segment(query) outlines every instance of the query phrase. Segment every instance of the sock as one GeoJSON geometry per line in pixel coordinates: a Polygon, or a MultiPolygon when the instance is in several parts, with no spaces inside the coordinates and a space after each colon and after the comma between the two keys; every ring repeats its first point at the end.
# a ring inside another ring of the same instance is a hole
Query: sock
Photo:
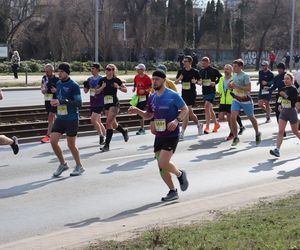
{"type": "Polygon", "coordinates": [[[182,129],[181,134],[184,135],[185,131],[185,129],[182,129]]]}
{"type": "Polygon", "coordinates": [[[237,116],[237,121],[240,127],[240,128],[244,127],[242,123],[241,118],[240,116],[237,116]]]}
{"type": "Polygon", "coordinates": [[[109,146],[110,143],[113,135],[113,129],[107,129],[107,133],[106,137],[105,144],[109,146]]]}
{"type": "Polygon", "coordinates": [[[117,125],[119,126],[116,128],[117,131],[123,134],[125,133],[125,131],[121,125],[117,125]]]}

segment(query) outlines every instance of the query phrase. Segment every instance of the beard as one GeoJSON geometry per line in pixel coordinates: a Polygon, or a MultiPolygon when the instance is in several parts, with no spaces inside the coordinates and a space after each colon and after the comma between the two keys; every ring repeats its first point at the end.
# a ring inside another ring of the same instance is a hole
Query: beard
{"type": "Polygon", "coordinates": [[[160,90],[162,87],[162,85],[158,86],[153,86],[153,89],[156,91],[160,90]]]}

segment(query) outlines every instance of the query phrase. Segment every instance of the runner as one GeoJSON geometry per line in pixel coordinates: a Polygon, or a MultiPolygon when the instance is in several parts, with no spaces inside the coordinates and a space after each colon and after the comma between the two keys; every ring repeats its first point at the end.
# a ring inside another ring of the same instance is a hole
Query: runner
{"type": "Polygon", "coordinates": [[[113,64],[108,64],[105,69],[106,77],[103,77],[100,82],[100,86],[99,90],[104,96],[104,101],[106,116],[106,138],[104,146],[100,148],[102,152],[110,151],[109,150],[110,143],[113,135],[113,129],[115,129],[122,134],[126,143],[129,139],[128,134],[128,130],[123,128],[122,126],[117,123],[116,117],[119,111],[120,106],[119,101],[117,97],[117,89],[125,93],[128,91],[125,85],[117,76],[117,67],[113,64]]]}
{"type": "Polygon", "coordinates": [[[255,131],[256,135],[256,145],[259,145],[261,142],[261,133],[259,132],[258,125],[257,121],[254,115],[254,108],[253,101],[250,95],[251,89],[251,84],[250,77],[243,71],[244,65],[243,60],[239,59],[233,62],[233,68],[234,72],[233,81],[229,84],[229,88],[233,90],[233,94],[234,99],[231,108],[231,120],[232,130],[234,137],[233,141],[232,146],[236,146],[239,142],[237,130],[237,125],[236,121],[238,116],[241,109],[243,109],[248,118],[251,122],[255,131]]]}
{"type": "Polygon", "coordinates": [[[170,160],[175,152],[179,138],[179,122],[188,116],[188,109],[182,98],[175,92],[166,88],[165,85],[166,74],[162,71],[155,71],[152,76],[153,82],[153,86],[156,92],[148,98],[148,111],[143,111],[135,107],[129,107],[129,113],[141,115],[146,120],[150,120],[154,118],[156,134],[154,145],[154,150],[162,178],[169,188],[169,192],[166,197],[162,197],[162,201],[170,201],[178,199],[178,192],[172,180],[172,174],[176,175],[179,181],[180,185],[182,191],[186,191],[189,184],[187,178],[186,172],[177,168],[170,160]],[[179,110],[181,110],[179,114],[179,110]]]}
{"type": "Polygon", "coordinates": [[[198,134],[201,135],[203,130],[203,124],[199,122],[198,117],[194,114],[193,109],[194,104],[195,106],[197,93],[196,90],[196,85],[200,79],[199,71],[193,68],[192,67],[192,62],[193,60],[191,56],[185,56],[183,61],[184,65],[184,68],[178,71],[175,83],[177,84],[181,83],[182,85],[182,97],[186,104],[187,104],[189,111],[189,116],[186,116],[183,120],[182,126],[182,130],[180,134],[180,140],[183,140],[185,131],[188,125],[189,118],[192,119],[197,126],[198,128],[198,134]]]}
{"type": "Polygon", "coordinates": [[[285,87],[279,92],[279,96],[280,96],[278,101],[280,104],[279,108],[280,112],[279,121],[279,129],[277,137],[276,148],[272,150],[270,150],[270,154],[280,158],[280,147],[281,147],[287,122],[289,121],[293,133],[300,139],[300,132],[298,129],[298,115],[295,106],[296,102],[298,102],[298,92],[294,84],[294,78],[293,74],[289,72],[285,74],[284,79],[285,87]]]}
{"type": "Polygon", "coordinates": [[[258,97],[258,103],[259,107],[265,111],[266,111],[266,122],[264,123],[270,123],[271,121],[270,115],[272,110],[270,106],[270,101],[272,97],[272,93],[269,90],[273,83],[274,78],[274,74],[269,70],[269,64],[267,61],[263,61],[261,65],[263,69],[259,71],[259,80],[257,84],[260,86],[258,97]]]}
{"type": "Polygon", "coordinates": [[[216,85],[222,75],[218,70],[210,66],[210,59],[207,57],[203,57],[201,61],[201,65],[202,69],[200,71],[200,76],[202,80],[202,90],[203,98],[205,102],[204,106],[205,110],[205,114],[206,126],[204,130],[205,135],[210,133],[209,126],[210,122],[211,118],[214,124],[214,127],[212,132],[217,132],[220,127],[220,125],[217,120],[216,117],[213,107],[214,102],[216,93],[216,85]]]}
{"type": "Polygon", "coordinates": [[[41,87],[41,91],[44,96],[45,104],[45,108],[48,115],[48,124],[47,133],[41,140],[42,143],[46,143],[50,142],[50,135],[52,130],[56,115],[57,111],[57,108],[52,106],[49,102],[53,99],[56,99],[56,94],[52,92],[52,87],[56,88],[56,84],[59,80],[59,78],[55,76],[54,71],[54,66],[50,64],[46,64],[44,68],[46,74],[42,77],[41,87]]]}
{"type": "Polygon", "coordinates": [[[88,80],[84,82],[84,92],[86,93],[90,92],[90,104],[91,118],[91,122],[98,133],[99,137],[99,144],[103,146],[106,132],[104,125],[101,121],[101,114],[104,108],[104,99],[103,94],[99,93],[98,92],[97,88],[99,87],[99,83],[102,78],[99,74],[100,70],[100,64],[96,63],[94,63],[91,68],[91,70],[92,76],[87,79],[88,80]]]}
{"type": "Polygon", "coordinates": [[[286,73],[285,69],[285,65],[283,63],[279,63],[277,66],[278,74],[274,79],[273,81],[273,85],[271,86],[269,90],[272,95],[273,90],[274,91],[277,90],[278,92],[277,96],[276,94],[275,112],[277,120],[278,123],[279,121],[280,112],[279,109],[280,103],[278,103],[279,97],[280,97],[279,94],[284,87],[285,87],[284,78],[284,77],[286,73]]]}
{"type": "MultiPolygon", "coordinates": [[[[224,70],[225,76],[223,76],[219,79],[218,88],[218,92],[220,96],[219,116],[219,120],[221,121],[225,121],[227,120],[230,131],[230,133],[226,140],[230,140],[234,139],[231,124],[231,107],[233,99],[231,92],[228,87],[233,78],[232,77],[233,68],[230,64],[226,64],[228,65],[225,65],[224,70]]],[[[245,129],[242,123],[240,116],[237,116],[237,121],[240,127],[239,135],[240,134],[242,134],[245,129]]]]}
{"type": "MultiPolygon", "coordinates": [[[[166,80],[165,84],[167,88],[171,89],[176,92],[178,92],[178,90],[176,84],[171,80],[170,79],[166,78],[166,80]]],[[[163,71],[166,75],[167,73],[167,67],[163,64],[159,64],[156,68],[156,70],[159,70],[163,71]]]]}
{"type": "MultiPolygon", "coordinates": [[[[14,135],[11,139],[7,137],[4,135],[0,135],[0,145],[10,145],[10,146],[12,149],[14,154],[17,155],[19,151],[18,140],[19,139],[15,136],[14,135]]],[[[2,91],[0,88],[0,100],[3,100],[4,96],[2,91]]]]}
{"type": "MultiPolygon", "coordinates": [[[[145,110],[147,104],[148,96],[149,96],[152,84],[151,78],[146,74],[145,73],[146,67],[144,64],[140,64],[135,67],[136,71],[137,69],[137,74],[134,79],[134,83],[133,92],[137,91],[136,92],[136,94],[139,98],[139,101],[137,107],[142,110],[145,110]]],[[[144,123],[144,121],[142,117],[140,120],[140,128],[136,133],[136,135],[141,135],[145,134],[144,123]]]]}
{"type": "Polygon", "coordinates": [[[76,165],[73,171],[69,176],[77,176],[82,174],[85,170],[82,166],[80,159],[80,155],[77,147],[76,146],[76,142],[77,134],[79,126],[79,109],[82,104],[80,88],[78,84],[69,78],[70,72],[70,68],[69,64],[65,63],[61,63],[58,68],[59,80],[56,85],[56,88],[52,87],[52,92],[56,92],[56,99],[51,100],[50,102],[52,106],[57,107],[57,117],[54,123],[50,139],[53,150],[59,160],[60,164],[56,171],[53,173],[53,177],[58,177],[65,171],[69,169],[69,167],[63,155],[62,149],[59,145],[59,140],[65,132],[67,136],[67,143],[70,150],[76,163],[76,165]]]}

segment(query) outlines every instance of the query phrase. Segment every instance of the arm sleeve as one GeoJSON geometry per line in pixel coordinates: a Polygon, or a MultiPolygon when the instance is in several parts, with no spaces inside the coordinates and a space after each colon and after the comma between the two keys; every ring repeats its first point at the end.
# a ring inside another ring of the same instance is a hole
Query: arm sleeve
{"type": "Polygon", "coordinates": [[[69,106],[74,106],[72,107],[80,108],[82,106],[82,102],[80,89],[79,85],[75,84],[77,85],[72,89],[73,93],[73,100],[67,100],[69,99],[63,100],[59,100],[60,104],[65,104],[69,106]]]}
{"type": "Polygon", "coordinates": [[[182,98],[179,94],[176,94],[175,103],[175,104],[178,109],[182,109],[185,105],[186,107],[186,104],[182,98]]]}
{"type": "Polygon", "coordinates": [[[272,82],[272,84],[269,90],[271,92],[275,91],[278,87],[277,82],[275,77],[272,82]]]}
{"type": "Polygon", "coordinates": [[[177,73],[176,78],[177,80],[179,77],[182,73],[182,71],[180,69],[177,73]]]}
{"type": "Polygon", "coordinates": [[[216,75],[217,77],[215,81],[216,81],[216,84],[218,84],[220,79],[222,76],[222,75],[217,69],[216,72],[217,74],[216,75]]]}
{"type": "Polygon", "coordinates": [[[123,84],[121,80],[118,78],[117,79],[116,77],[115,82],[120,86],[123,84]]]}

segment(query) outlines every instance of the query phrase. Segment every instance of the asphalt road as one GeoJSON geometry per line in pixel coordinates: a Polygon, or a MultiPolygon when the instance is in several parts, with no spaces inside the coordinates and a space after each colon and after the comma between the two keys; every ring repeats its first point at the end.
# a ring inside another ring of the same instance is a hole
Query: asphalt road
{"type": "MultiPolygon", "coordinates": [[[[153,136],[148,133],[144,136],[136,136],[132,134],[128,143],[124,143],[120,135],[116,134],[113,139],[110,152],[100,154],[97,137],[84,137],[78,139],[78,145],[86,172],[80,177],[68,177],[69,173],[64,173],[62,178],[56,179],[50,177],[57,166],[57,162],[49,144],[34,143],[21,145],[19,156],[13,156],[10,148],[1,146],[0,152],[0,244],[11,242],[33,236],[42,235],[60,230],[71,228],[80,228],[99,222],[110,222],[126,217],[132,217],[138,212],[163,206],[160,202],[160,198],[168,192],[167,188],[161,180],[152,153],[153,136]]],[[[260,126],[264,141],[257,147],[254,142],[254,132],[246,121],[247,128],[241,139],[240,145],[234,149],[224,139],[228,133],[227,125],[223,123],[219,133],[200,136],[196,136],[196,126],[188,127],[186,140],[180,143],[173,160],[180,168],[187,170],[190,183],[190,187],[187,192],[181,193],[179,202],[190,201],[247,187],[253,187],[265,183],[278,182],[278,189],[282,180],[300,176],[299,159],[299,140],[289,134],[283,144],[282,157],[278,160],[269,155],[269,151],[274,145],[276,138],[277,125],[273,117],[273,122],[269,124],[264,124],[260,126]]],[[[69,151],[65,150],[65,154],[70,166],[74,166],[69,151]]],[[[66,149],[66,142],[62,141],[63,148],[66,149]]]]}

